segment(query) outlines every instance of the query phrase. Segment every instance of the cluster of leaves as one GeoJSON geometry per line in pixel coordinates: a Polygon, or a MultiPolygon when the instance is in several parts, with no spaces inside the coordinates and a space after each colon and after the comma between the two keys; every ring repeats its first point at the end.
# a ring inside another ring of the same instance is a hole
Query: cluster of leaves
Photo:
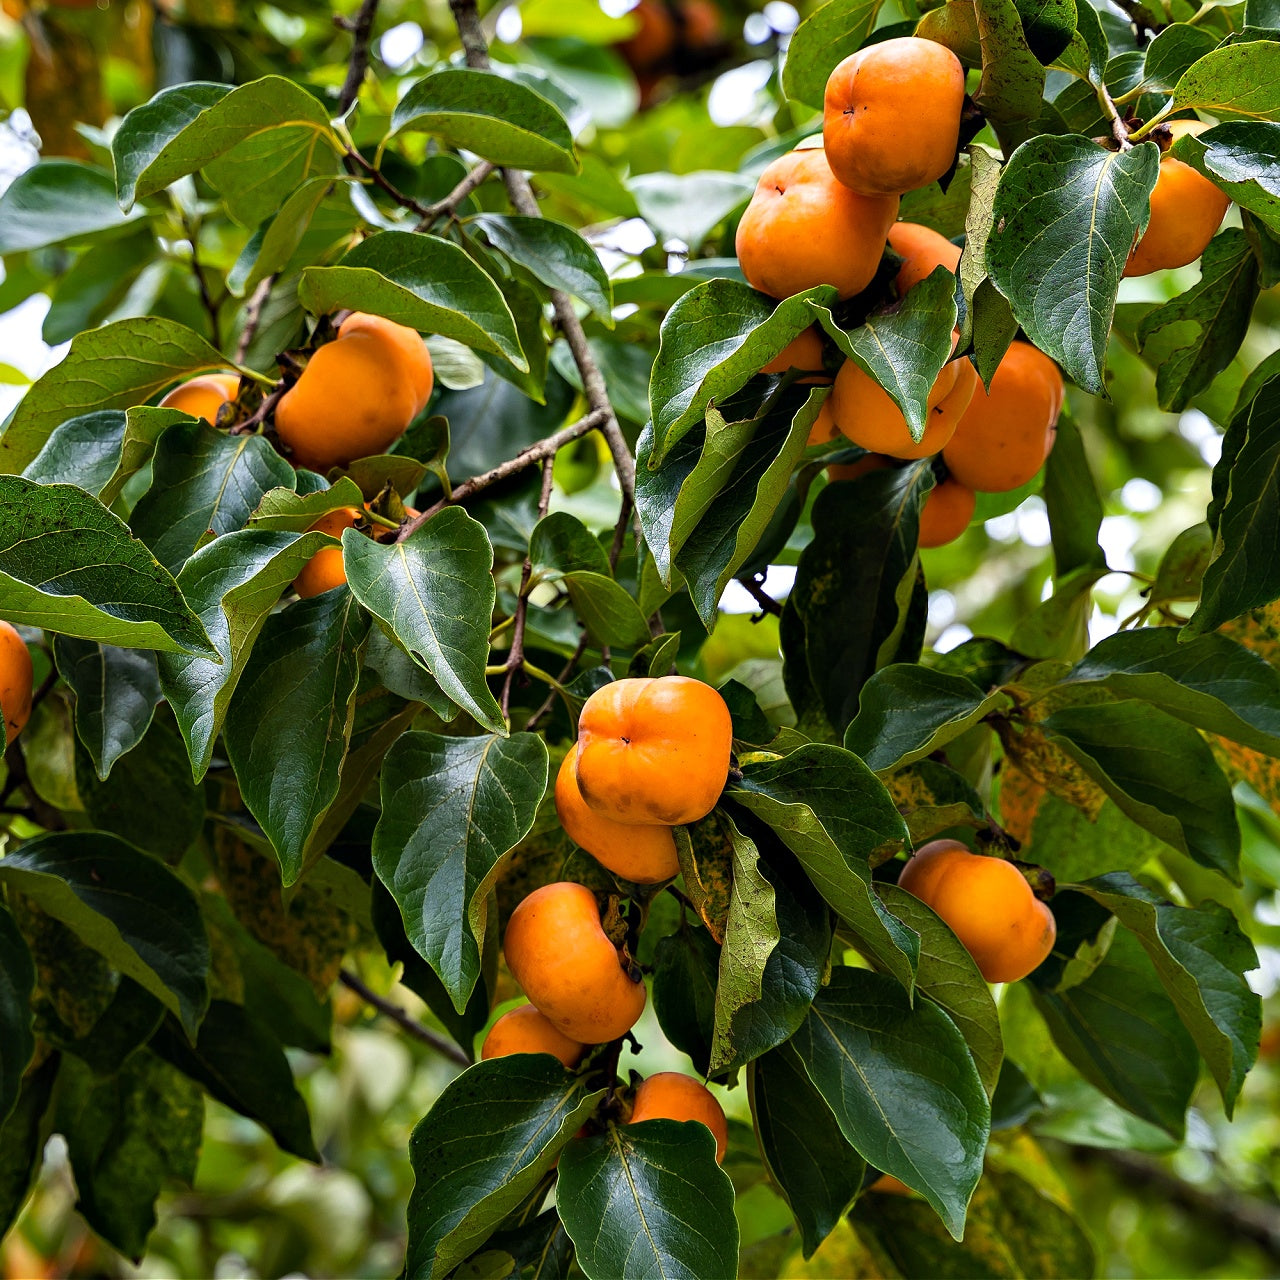
{"type": "Polygon", "coordinates": [[[1055,592],[1007,637],[925,652],[927,589],[916,541],[931,463],[827,483],[824,466],[854,452],[806,445],[825,392],[757,371],[814,322],[918,424],[954,327],[987,380],[1018,329],[1058,360],[1083,393],[1101,393],[1113,327],[1156,368],[1162,407],[1196,404],[1239,351],[1258,292],[1276,282],[1279,16],[1260,3],[1119,17],[1086,4],[956,0],[907,21],[982,72],[973,99],[987,122],[949,181],[905,200],[903,213],[967,240],[957,289],[943,271],[888,308],[882,284],[846,305],[822,287],[776,304],[751,290],[720,250],[761,166],[809,134],[833,63],[888,29],[875,0],[827,0],[797,28],[782,71],[778,138],[727,141],[723,169],[617,175],[667,139],[622,131],[595,74],[621,32],[606,20],[576,36],[528,21],[521,49],[488,70],[444,64],[337,119],[323,89],[278,75],[164,88],[72,158],[44,158],[0,196],[5,301],[50,292],[45,338],[72,341],[67,357],[29,389],[0,433],[0,609],[44,654],[36,715],[8,754],[0,877],[0,1229],[21,1209],[51,1130],[65,1134],[83,1215],[124,1254],[142,1254],[162,1185],[192,1178],[206,1094],[264,1125],[285,1152],[319,1159],[286,1051],[329,1048],[328,996],[345,955],[380,947],[468,1060],[500,994],[500,929],[528,889],[565,875],[638,903],[649,916],[640,951],[663,1034],[709,1079],[746,1086],[756,1132],[737,1125],[723,1173],[704,1129],[661,1121],[630,1131],[599,1119],[618,1059],[607,1047],[571,1073],[549,1058],[512,1057],[469,1066],[416,1129],[407,1273],[442,1276],[461,1264],[534,1273],[734,1275],[740,1246],[732,1198],[767,1179],[787,1199],[806,1255],[848,1219],[882,1275],[1030,1272],[1088,1273],[1090,1243],[1048,1179],[991,1135],[1082,1105],[1112,1116],[1131,1144],[1181,1137],[1202,1065],[1231,1113],[1258,1046],[1234,778],[1280,800],[1280,659],[1274,641],[1280,367],[1267,360],[1237,390],[1204,527],[1175,542],[1149,596],[1155,618],[1198,600],[1187,624],[1131,630],[1087,647],[1102,508],[1081,431],[1064,418],[1042,482],[1053,538],[1055,592]],[[788,560],[797,570],[779,620],[784,696],[747,663],[725,684],[739,768],[713,815],[680,835],[682,901],[616,882],[557,830],[546,789],[585,696],[618,675],[694,670],[726,587],[788,560]],[[391,452],[322,477],[291,466],[255,417],[281,351],[304,360],[336,310],[369,310],[430,334],[442,390],[391,452]],[[1059,938],[1052,957],[999,1006],[951,929],[893,882],[898,852],[955,833],[1051,873],[1059,938]],[[1226,189],[1244,213],[1210,245],[1198,284],[1164,306],[1116,308],[1120,271],[1155,179],[1158,152],[1115,103],[1147,120],[1190,108],[1224,120],[1175,152],[1226,189]],[[637,462],[621,511],[595,436],[570,431],[555,463],[556,511],[528,470],[466,485],[598,405],[600,378],[637,462]],[[408,499],[432,514],[399,542],[343,534],[346,587],[297,601],[287,587],[328,536],[308,529],[324,513],[366,501],[400,519],[408,499]],[[579,226],[637,216],[692,256],[672,275],[659,248],[612,278],[579,226]],[[154,402],[180,379],[230,367],[242,374],[239,417],[212,425],[154,402]],[[857,1201],[884,1172],[919,1194],[870,1211],[857,1201]],[[495,171],[535,172],[546,218],[495,171]],[[1113,151],[1088,137],[1118,120],[1135,144],[1113,151]]]}

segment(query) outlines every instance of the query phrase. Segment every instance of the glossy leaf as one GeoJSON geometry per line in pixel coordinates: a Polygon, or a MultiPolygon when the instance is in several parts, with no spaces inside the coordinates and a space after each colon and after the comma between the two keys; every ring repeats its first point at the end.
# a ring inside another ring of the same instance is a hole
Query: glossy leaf
{"type": "Polygon", "coordinates": [[[72,159],[47,159],[18,174],[0,196],[0,254],[13,254],[67,242],[77,242],[96,233],[118,228],[136,216],[122,212],[116,200],[113,180],[108,172],[72,159]]]}
{"type": "Polygon", "coordinates": [[[0,1030],[3,1034],[0,1038],[0,1131],[18,1102],[24,1074],[35,1050],[32,1022],[31,1000],[35,981],[35,969],[27,944],[8,911],[0,906],[0,1030]]]}
{"type": "Polygon", "coordinates": [[[709,1075],[717,996],[717,977],[722,949],[707,929],[683,924],[680,930],[659,940],[655,949],[652,982],[653,1007],[664,1035],[679,1050],[689,1056],[696,1071],[702,1075],[709,1075]]]}
{"type": "Polygon", "coordinates": [[[1208,53],[1190,66],[1177,82],[1172,103],[1174,110],[1199,109],[1223,119],[1275,120],[1280,114],[1280,43],[1266,39],[1225,45],[1208,53]]]}
{"type": "Polygon", "coordinates": [[[1011,0],[975,0],[976,19],[982,56],[982,76],[973,100],[988,119],[998,124],[1036,119],[1041,111],[1041,98],[1044,88],[1044,72],[1041,62],[1028,44],[1019,7],[1011,0]]]}
{"type": "Polygon", "coordinates": [[[749,177],[712,169],[705,169],[686,173],[653,172],[636,175],[628,183],[641,216],[647,221],[660,241],[679,238],[696,254],[713,230],[747,202],[755,185],[749,177]]]}
{"type": "Polygon", "coordinates": [[[1104,570],[1106,563],[1105,555],[1099,544],[1099,534],[1104,516],[1103,506],[1079,427],[1069,415],[1061,414],[1055,429],[1054,443],[1044,468],[1043,495],[1049,518],[1056,580],[1062,583],[1077,571],[1104,570]]]}
{"type": "Polygon", "coordinates": [[[1220,187],[1243,209],[1255,215],[1274,231],[1280,229],[1280,124],[1229,120],[1199,135],[1179,138],[1172,149],[1174,157],[1191,165],[1220,187]]]}
{"type": "Polygon", "coordinates": [[[41,1167],[42,1156],[51,1128],[46,1118],[61,1058],[55,1052],[37,1069],[24,1077],[16,1106],[5,1121],[0,1122],[0,1232],[7,1233],[23,1207],[41,1167]]]}
{"type": "Polygon", "coordinates": [[[826,82],[831,72],[840,61],[858,50],[873,31],[881,0],[828,0],[807,17],[792,35],[782,76],[783,89],[787,96],[813,107],[822,107],[826,82]]]}

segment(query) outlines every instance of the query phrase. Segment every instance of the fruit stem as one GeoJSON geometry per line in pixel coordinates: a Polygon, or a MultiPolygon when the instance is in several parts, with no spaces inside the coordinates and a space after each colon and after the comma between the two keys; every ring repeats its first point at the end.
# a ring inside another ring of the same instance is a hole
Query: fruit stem
{"type": "Polygon", "coordinates": [[[1172,111],[1172,104],[1164,108],[1130,135],[1130,142],[1134,144],[1147,139],[1150,134],[1163,123],[1172,111]]]}

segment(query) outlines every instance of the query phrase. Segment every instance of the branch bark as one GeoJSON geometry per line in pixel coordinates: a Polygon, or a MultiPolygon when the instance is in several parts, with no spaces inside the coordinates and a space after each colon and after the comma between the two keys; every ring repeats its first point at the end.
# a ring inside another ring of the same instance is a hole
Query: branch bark
{"type": "Polygon", "coordinates": [[[427,1045],[460,1066],[465,1067],[472,1065],[472,1058],[461,1047],[413,1019],[400,1007],[380,996],[370,988],[354,972],[344,969],[339,972],[339,982],[381,1014],[391,1019],[413,1038],[427,1045]]]}
{"type": "Polygon", "coordinates": [[[372,29],[380,0],[364,0],[354,20],[349,22],[334,19],[353,34],[353,43],[346,76],[339,96],[337,115],[344,116],[355,102],[369,67],[369,46],[372,29]]]}
{"type": "Polygon", "coordinates": [[[452,191],[440,200],[427,207],[422,218],[414,230],[423,231],[444,214],[452,215],[460,204],[494,172],[496,167],[490,161],[481,161],[462,178],[452,191]]]}
{"type": "Polygon", "coordinates": [[[263,310],[277,278],[277,274],[273,273],[260,282],[251,296],[246,306],[244,325],[238,341],[234,357],[235,363],[243,364],[259,327],[263,310]]]}
{"type": "MultiPolygon", "coordinates": [[[[515,676],[524,663],[524,641],[527,618],[529,585],[532,573],[531,557],[527,554],[523,564],[511,644],[500,699],[500,705],[504,718],[509,718],[511,693],[515,676]]],[[[554,454],[545,458],[542,464],[543,472],[538,512],[539,521],[547,515],[553,486],[554,454]]]]}

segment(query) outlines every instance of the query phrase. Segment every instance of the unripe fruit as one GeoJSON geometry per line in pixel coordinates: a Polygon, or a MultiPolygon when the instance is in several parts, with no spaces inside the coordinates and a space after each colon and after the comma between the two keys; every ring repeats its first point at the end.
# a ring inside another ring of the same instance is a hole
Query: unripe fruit
{"type": "Polygon", "coordinates": [[[960,484],[951,477],[936,485],[927,496],[920,516],[919,533],[919,547],[932,548],[952,542],[963,534],[972,520],[976,507],[976,495],[974,491],[960,484]]]}
{"type": "Polygon", "coordinates": [[[159,407],[170,408],[204,419],[212,425],[216,423],[218,411],[222,405],[234,399],[237,395],[240,381],[238,375],[216,373],[198,376],[183,383],[169,392],[159,403],[159,407]]]}
{"type": "Polygon", "coordinates": [[[839,63],[829,77],[825,90],[823,136],[831,169],[838,180],[853,191],[869,196],[900,195],[942,178],[956,158],[965,87],[964,67],[947,47],[917,36],[892,38],[861,49],[839,63]]]}
{"type": "Polygon", "coordinates": [[[1037,900],[1025,878],[1013,865],[1000,859],[973,854],[960,842],[943,839],[924,845],[906,864],[897,883],[925,903],[946,922],[971,955],[987,982],[1014,982],[1028,975],[1047,958],[1056,939],[1056,922],[1048,906],[1037,900]]]}
{"type": "Polygon", "coordinates": [[[957,270],[962,250],[933,229],[915,223],[902,221],[894,224],[888,234],[888,246],[903,259],[895,283],[900,297],[931,274],[939,266],[944,266],[954,274],[957,270]]]}
{"type": "Polygon", "coordinates": [[[973,394],[977,379],[969,360],[962,358],[944,364],[928,396],[925,434],[918,443],[913,441],[904,415],[888,394],[852,360],[847,361],[837,376],[830,399],[836,424],[847,438],[870,451],[902,459],[917,459],[935,454],[949,442],[973,394]]]}
{"type": "MultiPolygon", "coordinates": [[[[1200,257],[1223,220],[1230,202],[1228,196],[1199,171],[1166,153],[1161,159],[1156,184],[1151,194],[1148,226],[1130,252],[1124,271],[1126,277],[1146,275],[1158,270],[1185,266],[1200,257]]],[[[1166,125],[1174,140],[1185,135],[1199,133],[1209,127],[1204,121],[1171,121],[1166,125]]]]}
{"type": "Polygon", "coordinates": [[[426,404],[433,388],[433,371],[427,345],[416,331],[377,316],[355,312],[342,322],[336,338],[314,352],[295,385],[283,395],[275,411],[275,428],[281,442],[289,448],[293,463],[323,473],[361,457],[379,454],[389,448],[426,404]]]}
{"type": "Polygon", "coordinates": [[[481,1060],[521,1053],[547,1053],[557,1058],[566,1068],[571,1069],[581,1060],[585,1046],[565,1035],[531,1004],[512,1009],[497,1019],[486,1036],[481,1049],[481,1060]]]}
{"type": "Polygon", "coordinates": [[[697,1121],[707,1126],[716,1139],[716,1163],[722,1163],[727,1146],[727,1122],[722,1108],[712,1093],[697,1080],[678,1072],[660,1072],[648,1077],[637,1087],[629,1124],[636,1124],[647,1120],[668,1119],[678,1121],[697,1121]]]}
{"type": "Polygon", "coordinates": [[[855,295],[870,284],[879,265],[889,229],[897,215],[897,197],[859,197],[835,179],[821,148],[787,153],[765,168],[736,232],[736,252],[745,277],[753,287],[779,300],[820,284],[834,285],[843,299],[855,295]]]}
{"type": "MultiPolygon", "coordinates": [[[[320,594],[346,582],[342,547],[325,547],[313,555],[293,583],[294,589],[300,597],[306,598],[320,594]]],[[[354,528],[362,513],[354,508],[340,508],[321,517],[308,531],[318,531],[340,539],[344,529],[354,528]]]]}
{"type": "Polygon", "coordinates": [[[561,824],[571,838],[610,871],[635,884],[650,884],[673,878],[680,872],[674,836],[669,825],[624,825],[589,807],[581,796],[575,775],[578,747],[576,743],[568,752],[558,772],[555,787],[555,805],[561,824]]]}
{"type": "Polygon", "coordinates": [[[1063,380],[1055,363],[1030,343],[1019,340],[1012,343],[993,376],[989,393],[978,381],[971,400],[942,454],[952,477],[962,485],[980,492],[1006,492],[1027,483],[1040,470],[1051,448],[1064,394],[1063,380]]]}
{"type": "Polygon", "coordinates": [[[616,680],[591,694],[580,715],[575,778],[584,801],[594,810],[622,824],[684,824],[698,821],[713,809],[727,781],[732,745],[732,721],[721,694],[702,681],[680,676],[616,680]]]}
{"type": "Polygon", "coordinates": [[[598,904],[593,893],[580,884],[560,882],[540,887],[522,901],[511,914],[504,939],[504,952],[509,970],[530,1000],[563,1034],[585,1045],[616,1040],[633,1026],[644,1009],[646,994],[643,982],[635,982],[623,965],[620,953],[602,929],[598,904]]]}
{"type": "Polygon", "coordinates": [[[29,651],[17,630],[9,622],[0,621],[0,709],[3,713],[6,733],[6,745],[12,742],[25,726],[30,716],[33,693],[33,666],[29,651]]]}

